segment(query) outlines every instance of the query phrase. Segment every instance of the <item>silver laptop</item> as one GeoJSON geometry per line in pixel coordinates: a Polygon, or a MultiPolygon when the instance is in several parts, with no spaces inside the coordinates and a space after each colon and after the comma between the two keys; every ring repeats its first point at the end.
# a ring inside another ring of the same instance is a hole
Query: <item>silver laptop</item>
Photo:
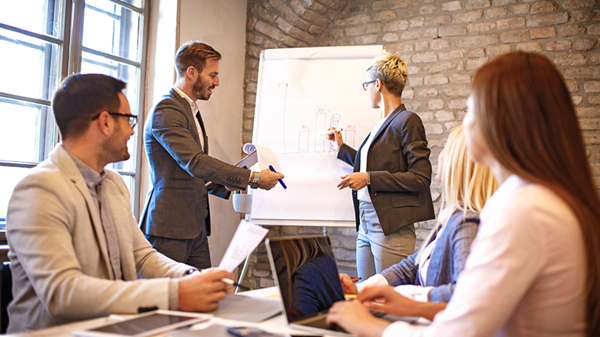
{"type": "Polygon", "coordinates": [[[268,238],[265,242],[273,276],[276,284],[279,288],[282,297],[283,309],[289,325],[293,328],[337,336],[352,336],[336,325],[328,326],[325,320],[329,308],[337,301],[346,300],[339,277],[338,271],[329,238],[325,236],[316,236],[314,237],[268,238]]]}

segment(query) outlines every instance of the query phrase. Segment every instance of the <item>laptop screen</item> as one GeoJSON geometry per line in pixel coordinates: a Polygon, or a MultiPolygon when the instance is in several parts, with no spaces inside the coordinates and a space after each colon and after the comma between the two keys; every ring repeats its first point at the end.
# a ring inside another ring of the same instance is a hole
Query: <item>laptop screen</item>
{"type": "Polygon", "coordinates": [[[297,322],[327,311],[332,306],[334,302],[344,300],[344,293],[339,278],[338,271],[330,242],[328,237],[298,237],[296,238],[275,238],[269,239],[269,255],[277,283],[278,283],[289,323],[297,322]]]}

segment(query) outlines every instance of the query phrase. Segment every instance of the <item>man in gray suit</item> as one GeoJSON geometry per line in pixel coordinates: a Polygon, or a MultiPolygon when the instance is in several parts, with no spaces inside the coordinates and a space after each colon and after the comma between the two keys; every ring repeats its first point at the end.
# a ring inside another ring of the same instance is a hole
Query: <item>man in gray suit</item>
{"type": "Polygon", "coordinates": [[[177,79],[169,94],[164,95],[147,118],[145,125],[144,141],[150,165],[153,188],[148,195],[147,202],[140,222],[140,226],[155,249],[175,260],[186,263],[200,269],[209,268],[211,264],[207,237],[211,231],[211,226],[208,201],[208,193],[228,199],[231,189],[245,190],[249,184],[253,188],[272,189],[284,175],[266,169],[259,173],[225,163],[208,155],[208,137],[196,101],[209,99],[215,87],[219,85],[219,66],[221,55],[209,45],[202,42],[194,41],[182,45],[175,56],[177,79]]]}
{"type": "Polygon", "coordinates": [[[135,313],[153,308],[190,311],[209,311],[215,309],[227,290],[233,289],[220,280],[234,276],[224,270],[201,273],[187,265],[176,262],[155,251],[145,239],[132,214],[128,189],[118,173],[104,167],[108,164],[129,159],[127,142],[132,134],[137,116],[131,114],[127,99],[122,92],[126,83],[100,74],[81,75],[77,74],[67,78],[54,95],[52,107],[63,141],[50,154],[49,158],[34,168],[15,188],[8,206],[7,225],[7,238],[10,248],[13,300],[8,308],[10,320],[7,332],[12,333],[42,328],[117,313],[135,313]]]}

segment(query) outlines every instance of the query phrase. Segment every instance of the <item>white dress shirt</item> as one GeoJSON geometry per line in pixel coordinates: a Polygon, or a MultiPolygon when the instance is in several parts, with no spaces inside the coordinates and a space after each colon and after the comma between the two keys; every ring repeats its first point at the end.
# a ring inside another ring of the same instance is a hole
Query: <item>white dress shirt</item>
{"type": "Polygon", "coordinates": [[[180,89],[174,86],[173,85],[173,89],[183,98],[187,100],[190,105],[194,118],[200,141],[200,146],[203,150],[204,148],[204,138],[203,131],[196,116],[197,113],[199,113],[199,108],[195,102],[190,98],[180,89]]]}
{"type": "Polygon", "coordinates": [[[457,286],[452,298],[445,310],[437,314],[431,325],[425,327],[396,322],[387,327],[382,336],[576,336],[584,336],[585,322],[585,300],[584,295],[586,260],[582,235],[578,222],[573,212],[560,197],[548,189],[539,185],[528,183],[513,175],[507,179],[487,203],[480,215],[481,222],[464,269],[458,279],[457,286]]]}

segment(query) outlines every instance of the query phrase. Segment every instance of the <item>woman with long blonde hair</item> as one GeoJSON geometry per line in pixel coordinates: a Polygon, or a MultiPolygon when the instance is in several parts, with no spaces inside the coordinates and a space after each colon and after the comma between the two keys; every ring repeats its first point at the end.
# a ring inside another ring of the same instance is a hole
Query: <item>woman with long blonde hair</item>
{"type": "Polygon", "coordinates": [[[438,158],[438,172],[436,179],[442,183],[442,200],[437,225],[424,241],[423,248],[397,264],[373,276],[356,286],[346,274],[339,275],[346,293],[357,293],[368,287],[379,285],[388,285],[395,286],[398,292],[410,298],[421,301],[448,302],[452,295],[459,273],[463,270],[465,262],[469,254],[471,244],[477,233],[479,222],[479,213],[486,201],[494,192],[498,186],[493,176],[487,167],[474,162],[467,148],[462,126],[458,125],[450,134],[445,147],[438,158]]]}
{"type": "Polygon", "coordinates": [[[416,302],[388,291],[383,287],[371,288],[358,295],[359,300],[347,306],[336,302],[330,311],[329,321],[338,323],[358,336],[402,335],[423,336],[600,336],[600,201],[593,182],[577,117],[569,93],[560,73],[548,58],[539,54],[516,52],[498,57],[483,66],[474,77],[466,115],[463,124],[469,147],[475,160],[488,166],[501,185],[482,211],[480,228],[454,294],[448,305],[416,302]],[[373,307],[376,298],[384,302],[378,308],[397,315],[406,315],[416,311],[434,320],[427,328],[380,320],[367,313],[365,307],[373,307]],[[350,323],[357,320],[361,322],[360,326],[350,323]]]}

